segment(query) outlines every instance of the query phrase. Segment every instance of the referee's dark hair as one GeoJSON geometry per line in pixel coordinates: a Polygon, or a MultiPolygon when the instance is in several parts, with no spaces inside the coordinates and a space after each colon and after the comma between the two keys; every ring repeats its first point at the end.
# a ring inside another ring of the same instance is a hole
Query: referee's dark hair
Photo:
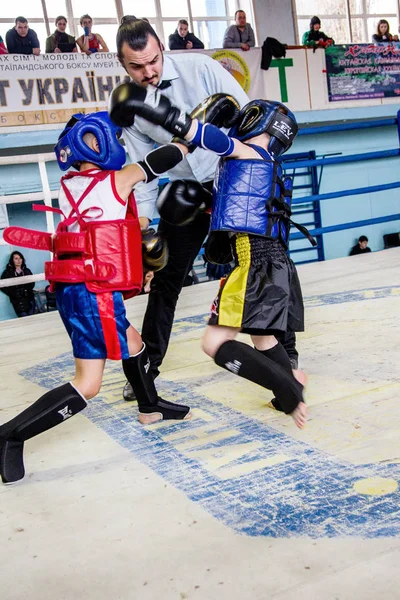
{"type": "Polygon", "coordinates": [[[149,37],[152,36],[156,39],[161,49],[162,48],[160,40],[157,34],[149,22],[142,19],[135,20],[131,19],[129,20],[125,20],[123,24],[119,27],[116,40],[117,44],[117,51],[120,61],[123,57],[122,48],[125,43],[134,51],[142,51],[146,47],[149,37]]]}
{"type": "Polygon", "coordinates": [[[137,17],[133,15],[124,15],[121,20],[120,26],[130,21],[134,21],[137,20],[137,17]]]}

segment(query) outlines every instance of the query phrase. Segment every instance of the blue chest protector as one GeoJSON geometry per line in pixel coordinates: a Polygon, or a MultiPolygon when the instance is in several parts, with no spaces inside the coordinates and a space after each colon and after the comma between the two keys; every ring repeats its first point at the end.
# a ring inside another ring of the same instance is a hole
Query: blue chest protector
{"type": "Polygon", "coordinates": [[[282,168],[280,163],[272,159],[266,150],[257,146],[251,145],[259,153],[262,159],[221,159],[219,165],[213,192],[213,204],[211,218],[210,232],[217,231],[226,231],[246,233],[263,236],[273,240],[280,240],[286,247],[288,243],[290,224],[292,187],[292,180],[288,177],[282,179],[282,168]]]}

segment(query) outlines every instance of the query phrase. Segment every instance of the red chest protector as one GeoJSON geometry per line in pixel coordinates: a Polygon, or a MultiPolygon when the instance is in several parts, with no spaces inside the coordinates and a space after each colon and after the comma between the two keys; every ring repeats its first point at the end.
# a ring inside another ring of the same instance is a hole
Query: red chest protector
{"type": "MultiPolygon", "coordinates": [[[[54,252],[53,260],[45,263],[45,277],[52,285],[58,282],[69,283],[84,283],[90,292],[97,293],[112,291],[124,291],[124,297],[128,298],[138,294],[142,287],[143,278],[142,257],[142,237],[133,194],[129,197],[127,219],[104,221],[88,220],[87,213],[94,210],[102,211],[97,207],[92,207],[80,213],[79,206],[96,184],[111,174],[110,170],[85,174],[93,179],[77,202],[63,181],[82,173],[69,173],[60,180],[67,199],[71,205],[71,213],[58,226],[54,236],[48,233],[16,227],[7,227],[4,232],[4,239],[11,244],[54,252]],[[68,227],[78,221],[80,228],[80,233],[69,232],[68,227]]],[[[62,214],[60,209],[36,205],[37,210],[48,210],[62,214]]]]}

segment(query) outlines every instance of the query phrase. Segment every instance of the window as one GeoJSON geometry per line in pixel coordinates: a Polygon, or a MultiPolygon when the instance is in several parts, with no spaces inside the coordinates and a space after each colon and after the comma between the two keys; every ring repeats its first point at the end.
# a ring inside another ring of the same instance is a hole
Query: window
{"type": "Polygon", "coordinates": [[[332,19],[324,21],[322,30],[337,43],[349,43],[351,42],[348,29],[347,20],[343,19],[332,19]]]}
{"type": "MultiPolygon", "coordinates": [[[[139,18],[147,17],[166,47],[168,47],[168,36],[176,29],[178,20],[185,17],[189,23],[189,30],[202,40],[206,48],[220,48],[226,28],[234,19],[235,11],[240,8],[246,12],[248,21],[255,28],[252,6],[252,0],[146,0],[110,0],[106,2],[97,0],[16,0],[15,3],[2,1],[1,11],[0,34],[5,38],[6,31],[13,27],[16,15],[22,15],[27,18],[31,27],[38,35],[42,48],[48,35],[47,28],[52,34],[55,29],[55,18],[63,14],[68,20],[67,32],[76,37],[81,36],[83,32],[79,22],[82,14],[89,14],[94,22],[93,31],[101,33],[111,52],[116,50],[116,34],[119,22],[124,14],[134,15],[139,18]],[[43,11],[44,4],[47,14],[47,19],[43,11]]],[[[310,10],[314,0],[299,0],[310,10]]],[[[340,2],[345,0],[331,0],[331,2],[340,2]]],[[[378,0],[384,3],[390,0],[378,0]]],[[[374,0],[368,0],[372,5],[374,0]]]]}
{"type": "Polygon", "coordinates": [[[98,25],[94,24],[93,28],[93,32],[101,35],[108,48],[110,52],[116,52],[116,39],[117,31],[119,26],[117,22],[114,24],[100,24],[98,25]]]}
{"type": "Polygon", "coordinates": [[[116,6],[114,2],[99,2],[99,0],[72,0],[72,7],[73,13],[75,18],[79,18],[85,14],[89,14],[95,22],[95,18],[116,18],[117,13],[116,6]]]}
{"type": "MultiPolygon", "coordinates": [[[[55,26],[55,19],[59,16],[64,16],[68,19],[67,9],[65,0],[46,0],[46,9],[49,20],[50,29],[53,33],[55,26]]],[[[68,23],[67,27],[67,31],[69,31],[70,23],[68,23]]]]}
{"type": "Polygon", "coordinates": [[[395,2],[392,0],[366,0],[367,13],[372,14],[387,14],[391,13],[396,12],[395,2]]]}
{"type": "Polygon", "coordinates": [[[389,22],[391,35],[396,35],[398,30],[398,0],[349,0],[349,14],[346,13],[346,0],[295,0],[296,5],[298,38],[300,42],[305,31],[309,30],[309,21],[313,15],[318,15],[321,20],[321,29],[329,36],[333,37],[336,43],[366,43],[372,41],[372,35],[376,32],[377,24],[380,19],[385,19],[389,22]],[[349,32],[349,24],[351,28],[351,40],[349,32]]]}
{"type": "Polygon", "coordinates": [[[38,37],[42,53],[43,51],[44,53],[46,37],[47,38],[48,37],[46,27],[44,22],[40,23],[30,23],[30,28],[34,30],[38,37]]]}
{"type": "Polygon", "coordinates": [[[161,5],[161,11],[162,17],[174,17],[179,14],[177,21],[180,18],[186,18],[187,12],[188,12],[186,0],[162,0],[161,5]]]}
{"type": "Polygon", "coordinates": [[[362,43],[364,38],[364,24],[363,19],[359,18],[351,18],[352,37],[352,41],[356,43],[362,43]]]}
{"type": "Polygon", "coordinates": [[[16,3],[3,1],[1,8],[1,18],[4,19],[12,18],[14,21],[17,16],[23,16],[29,20],[29,18],[43,18],[42,4],[40,0],[18,0],[16,3]]]}
{"type": "Polygon", "coordinates": [[[212,49],[217,48],[221,48],[224,34],[228,25],[228,21],[205,21],[199,20],[194,22],[194,33],[204,44],[206,48],[212,49]]]}
{"type": "MultiPolygon", "coordinates": [[[[174,33],[177,27],[177,21],[173,20],[175,21],[164,21],[163,23],[164,39],[166,44],[166,48],[168,51],[168,43],[169,35],[174,33]]],[[[186,17],[181,17],[186,19],[188,18],[186,17]]]]}
{"type": "Polygon", "coordinates": [[[144,16],[150,19],[153,17],[156,17],[156,11],[155,4],[154,0],[148,0],[144,3],[140,0],[122,0],[123,14],[133,15],[139,18],[144,16]]]}
{"type": "Polygon", "coordinates": [[[298,15],[310,15],[310,16],[323,14],[328,16],[328,14],[337,16],[341,15],[345,16],[345,0],[296,0],[296,6],[298,15]]]}

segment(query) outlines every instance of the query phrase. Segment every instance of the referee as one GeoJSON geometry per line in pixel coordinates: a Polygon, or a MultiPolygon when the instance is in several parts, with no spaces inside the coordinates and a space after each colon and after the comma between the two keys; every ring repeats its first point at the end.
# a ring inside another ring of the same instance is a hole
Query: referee
{"type": "MultiPolygon", "coordinates": [[[[223,93],[233,95],[242,107],[250,100],[234,78],[216,61],[201,53],[191,53],[164,55],[160,40],[150,24],[141,19],[121,24],[117,34],[117,48],[119,60],[135,84],[143,87],[156,86],[174,103],[189,113],[208,96],[215,93],[223,93]]],[[[157,377],[159,369],[167,350],[173,323],[176,304],[186,277],[201,248],[209,228],[209,214],[200,214],[192,223],[177,228],[161,220],[158,229],[167,241],[169,250],[168,264],[163,270],[156,272],[152,281],[142,331],[142,336],[149,354],[153,376],[157,377]]],[[[123,130],[123,137],[132,163],[141,159],[157,144],[164,144],[170,141],[171,136],[160,127],[136,117],[134,125],[123,130]]],[[[207,190],[211,191],[216,168],[219,157],[198,148],[169,173],[170,179],[194,180],[202,183],[207,190]]],[[[158,179],[148,184],[140,184],[134,189],[142,230],[148,227],[153,215],[158,194],[158,179]]],[[[125,399],[135,399],[128,383],[123,391],[125,399]]]]}

